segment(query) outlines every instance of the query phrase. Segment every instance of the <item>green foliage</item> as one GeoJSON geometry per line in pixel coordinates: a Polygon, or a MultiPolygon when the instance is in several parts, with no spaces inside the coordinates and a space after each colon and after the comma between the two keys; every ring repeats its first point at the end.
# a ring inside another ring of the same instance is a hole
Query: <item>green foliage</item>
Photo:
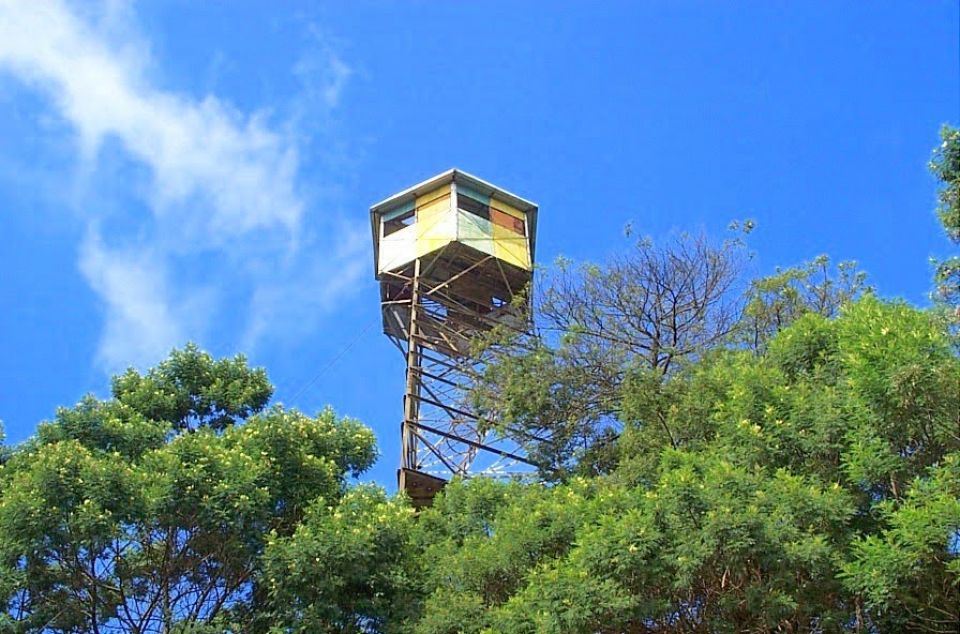
{"type": "MultiPolygon", "coordinates": [[[[0,421],[0,468],[5,463],[8,457],[10,449],[4,444],[6,438],[2,421],[0,421]]],[[[2,492],[1,488],[0,492],[2,492]]]]}
{"type": "MultiPolygon", "coordinates": [[[[733,343],[762,353],[775,335],[806,315],[831,317],[869,291],[865,275],[850,261],[832,267],[826,255],[753,282],[741,298],[739,276],[746,256],[740,238],[714,245],[702,237],[682,235],[662,245],[641,239],[635,250],[602,266],[587,264],[576,268],[562,260],[547,278],[536,309],[541,335],[532,338],[509,329],[494,332],[479,348],[483,356],[483,372],[470,388],[471,404],[497,431],[517,441],[540,468],[540,476],[546,480],[562,481],[572,475],[608,474],[617,465],[616,440],[623,431],[624,408],[640,407],[635,398],[623,398],[624,385],[645,382],[644,392],[653,395],[668,376],[684,373],[699,360],[733,343]]],[[[664,439],[675,446],[684,432],[663,424],[663,410],[649,411],[664,439]]],[[[676,401],[667,389],[658,399],[665,408],[676,401]]]]}
{"type": "Polygon", "coordinates": [[[354,633],[374,631],[390,631],[389,623],[398,623],[409,611],[410,590],[415,586],[414,560],[411,556],[409,543],[413,524],[413,511],[408,505],[389,500],[381,489],[370,487],[359,487],[349,491],[336,507],[320,500],[309,508],[306,518],[290,537],[284,538],[273,532],[269,537],[263,573],[273,610],[268,619],[280,624],[270,630],[275,632],[334,633],[354,633]]]}
{"type": "MultiPolygon", "coordinates": [[[[945,124],[940,131],[941,145],[935,150],[929,168],[939,182],[937,214],[948,237],[955,244],[960,244],[960,130],[945,124]]],[[[960,318],[960,256],[953,256],[936,263],[935,281],[937,297],[955,310],[954,317],[960,318]]]]}
{"type": "Polygon", "coordinates": [[[406,631],[422,634],[466,632],[568,633],[790,631],[955,631],[960,622],[960,502],[960,365],[942,323],[934,314],[869,296],[842,305],[834,319],[806,310],[758,350],[718,349],[666,377],[641,367],[630,372],[621,385],[619,414],[625,431],[614,447],[620,453],[610,474],[548,486],[473,480],[448,486],[433,508],[420,514],[414,549],[425,564],[416,617],[407,622],[406,631]]]}
{"type": "Polygon", "coordinates": [[[528,457],[541,467],[542,477],[552,480],[562,479],[574,472],[594,472],[603,470],[603,443],[616,434],[614,415],[618,402],[616,394],[620,371],[616,369],[620,362],[598,362],[597,366],[613,371],[611,376],[604,376],[602,371],[588,373],[582,362],[583,350],[578,348],[572,334],[555,349],[538,340],[528,341],[524,351],[509,359],[502,357],[486,365],[483,379],[477,383],[470,395],[473,407],[487,419],[493,421],[498,430],[516,439],[525,447],[528,457]]]}
{"type": "Polygon", "coordinates": [[[410,628],[421,634],[447,632],[625,632],[657,627],[675,631],[702,626],[705,631],[719,631],[734,623],[749,629],[771,629],[786,622],[809,624],[814,617],[825,618],[823,598],[840,589],[832,574],[832,560],[843,525],[852,508],[844,491],[781,472],[767,474],[714,458],[705,463],[703,455],[668,450],[658,481],[651,488],[632,487],[607,479],[592,483],[577,481],[551,488],[505,485],[506,504],[484,518],[473,517],[477,530],[462,534],[463,514],[448,509],[470,507],[474,495],[485,496],[488,484],[475,481],[447,490],[437,507],[421,515],[421,535],[426,544],[422,555],[430,564],[423,618],[410,628]]]}
{"type": "Polygon", "coordinates": [[[535,307],[540,335],[530,336],[507,329],[494,332],[481,348],[484,371],[470,390],[471,405],[497,430],[520,443],[539,466],[542,478],[560,481],[572,475],[593,475],[609,472],[614,463],[613,441],[620,432],[618,415],[620,386],[631,371],[639,367],[663,378],[725,341],[736,330],[740,315],[739,276],[748,255],[739,236],[716,244],[702,235],[680,234],[657,244],[649,239],[639,240],[631,250],[601,266],[589,262],[577,267],[562,259],[548,274],[535,307]]]}
{"type": "Polygon", "coordinates": [[[147,419],[169,423],[177,430],[206,426],[220,430],[263,409],[271,397],[273,390],[263,369],[252,369],[247,366],[245,358],[240,355],[232,359],[215,360],[191,343],[182,350],[174,350],[169,357],[143,375],[131,368],[125,374],[114,377],[112,393],[115,400],[134,409],[147,419]]]}
{"type": "Polygon", "coordinates": [[[951,351],[948,335],[932,314],[918,311],[901,303],[886,304],[869,297],[850,309],[838,323],[838,355],[849,395],[847,407],[850,426],[848,441],[857,448],[843,457],[849,476],[867,486],[871,492],[900,497],[904,483],[923,475],[927,467],[938,464],[948,452],[956,450],[958,441],[957,413],[960,409],[960,364],[951,351]]]}
{"type": "MultiPolygon", "coordinates": [[[[220,362],[189,346],[143,376],[131,370],[114,381],[114,398],[103,401],[88,396],[73,408],[59,410],[54,420],[41,425],[35,437],[14,450],[0,469],[0,601],[4,607],[0,627],[3,631],[100,632],[193,632],[256,631],[257,619],[272,614],[270,587],[262,585],[262,559],[272,540],[279,544],[299,531],[310,508],[353,509],[359,493],[347,494],[347,476],[364,472],[377,456],[372,433],[355,421],[337,418],[330,409],[312,417],[277,407],[265,409],[271,389],[262,370],[249,369],[242,357],[220,362]]],[[[349,533],[360,518],[354,513],[340,531],[349,533]]],[[[372,606],[346,602],[343,613],[372,606]]]]}
{"type": "Polygon", "coordinates": [[[835,316],[843,305],[850,303],[869,290],[864,272],[857,270],[855,261],[838,262],[835,272],[831,271],[829,258],[823,254],[810,262],[794,267],[779,270],[773,275],[752,282],[740,330],[740,336],[744,342],[755,349],[762,349],[772,337],[802,316],[811,313],[829,317],[835,316]]]}
{"type": "Polygon", "coordinates": [[[88,394],[73,408],[58,408],[54,421],[40,423],[36,435],[29,443],[38,447],[68,440],[75,440],[85,447],[109,453],[117,452],[129,460],[139,459],[146,452],[160,448],[167,442],[171,432],[170,422],[147,419],[136,409],[116,400],[102,401],[88,394]]]}
{"type": "Polygon", "coordinates": [[[941,183],[941,187],[938,193],[938,202],[937,213],[950,239],[955,242],[960,242],[960,130],[951,126],[945,125],[940,129],[941,144],[934,152],[930,165],[930,170],[941,183]]]}
{"type": "MultiPolygon", "coordinates": [[[[960,621],[960,425],[960,365],[943,322],[933,314],[868,295],[843,305],[834,319],[806,310],[756,350],[734,347],[709,350],[667,374],[641,363],[628,367],[610,399],[623,435],[605,446],[610,461],[602,476],[570,476],[555,484],[456,480],[416,519],[407,503],[371,486],[349,488],[347,477],[364,472],[376,457],[371,431],[326,410],[314,418],[259,402],[262,389],[241,391],[249,401],[228,400],[220,385],[259,385],[258,372],[242,373],[243,360],[230,361],[228,383],[217,378],[216,363],[195,349],[176,354],[192,385],[174,371],[125,374],[126,388],[107,401],[88,397],[40,426],[35,437],[12,451],[0,470],[0,630],[16,632],[286,632],[454,634],[793,631],[955,631],[960,621]],[[170,400],[170,386],[207,395],[170,400]],[[145,392],[149,380],[158,392],[156,403],[145,392]]],[[[577,373],[538,376],[554,352],[533,350],[507,379],[514,417],[533,416],[579,386],[577,373]]]]}
{"type": "Polygon", "coordinates": [[[875,533],[858,536],[853,544],[851,556],[842,566],[841,576],[847,587],[864,598],[867,606],[878,611],[894,624],[909,623],[935,631],[948,631],[957,624],[957,586],[960,581],[960,559],[958,555],[960,528],[960,454],[954,452],[944,457],[941,463],[911,483],[902,501],[886,500],[876,506],[884,524],[882,530],[875,533]],[[952,536],[952,546],[944,548],[944,536],[952,536]]]}

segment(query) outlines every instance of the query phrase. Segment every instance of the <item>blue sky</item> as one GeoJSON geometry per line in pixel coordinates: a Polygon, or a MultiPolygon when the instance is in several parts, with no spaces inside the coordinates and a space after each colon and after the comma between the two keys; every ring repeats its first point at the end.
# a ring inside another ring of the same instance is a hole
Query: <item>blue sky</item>
{"type": "Polygon", "coordinates": [[[933,217],[935,186],[925,167],[940,124],[960,121],[960,12],[957,1],[847,2],[283,2],[77,2],[0,0],[0,415],[10,442],[24,439],[60,405],[71,405],[87,392],[106,395],[109,373],[129,366],[146,367],[191,339],[218,356],[242,351],[271,374],[280,401],[310,412],[329,404],[375,428],[384,456],[371,476],[392,486],[396,465],[403,359],[380,333],[367,223],[369,204],[454,165],[541,204],[537,258],[546,263],[558,256],[598,260],[628,246],[622,227],[653,236],[700,227],[719,236],[732,218],[754,218],[755,275],[824,254],[859,261],[881,293],[922,304],[929,284],[928,256],[950,250],[933,217]]]}

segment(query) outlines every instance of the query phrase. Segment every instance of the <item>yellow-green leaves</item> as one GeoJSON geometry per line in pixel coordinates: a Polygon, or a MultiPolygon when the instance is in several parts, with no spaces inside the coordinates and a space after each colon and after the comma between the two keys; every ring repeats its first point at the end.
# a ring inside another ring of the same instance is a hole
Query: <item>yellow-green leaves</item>
{"type": "MultiPolygon", "coordinates": [[[[59,409],[54,420],[41,425],[36,436],[11,452],[0,473],[0,630],[80,632],[101,631],[206,633],[249,630],[254,622],[254,604],[266,619],[265,595],[259,591],[261,559],[270,539],[276,543],[296,531],[310,505],[337,505],[348,489],[348,478],[366,471],[377,454],[372,433],[356,421],[338,418],[331,409],[313,417],[294,411],[264,408],[271,389],[262,370],[250,370],[242,358],[218,361],[189,346],[144,375],[131,371],[114,381],[114,398],[103,401],[88,396],[75,407],[59,409]]],[[[368,530],[367,518],[352,515],[340,533],[368,530]]],[[[378,506],[371,522],[400,522],[378,506]]],[[[313,561],[321,569],[332,562],[313,561]]]]}
{"type": "Polygon", "coordinates": [[[869,296],[849,305],[834,319],[807,313],[782,330],[761,350],[716,350],[666,379],[638,369],[627,376],[620,393],[624,434],[617,440],[618,465],[607,475],[546,486],[472,481],[447,487],[433,509],[422,513],[416,530],[427,567],[421,616],[407,631],[425,634],[464,632],[557,632],[587,634],[635,631],[843,631],[848,628],[905,631],[935,624],[949,628],[960,624],[960,505],[960,426],[960,367],[941,322],[927,312],[869,296]]]}
{"type": "Polygon", "coordinates": [[[338,501],[319,500],[311,506],[302,524],[288,538],[272,538],[264,556],[264,581],[269,600],[269,618],[285,627],[284,631],[311,633],[328,633],[379,631],[390,622],[396,623],[412,612],[416,594],[415,567],[418,563],[410,545],[414,520],[412,508],[400,501],[388,499],[380,488],[361,486],[351,490],[338,501]]]}
{"type": "Polygon", "coordinates": [[[205,426],[220,430],[262,410],[270,399],[273,390],[263,369],[249,368],[243,356],[216,360],[191,343],[184,348],[172,351],[170,357],[142,375],[132,368],[113,379],[112,390],[115,399],[139,412],[147,419],[166,422],[177,430],[190,429],[205,426]]]}

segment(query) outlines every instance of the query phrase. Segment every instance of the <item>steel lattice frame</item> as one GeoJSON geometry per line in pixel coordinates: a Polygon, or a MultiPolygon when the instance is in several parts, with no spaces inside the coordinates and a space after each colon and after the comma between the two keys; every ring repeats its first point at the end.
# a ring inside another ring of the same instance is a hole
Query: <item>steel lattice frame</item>
{"type": "Polygon", "coordinates": [[[464,389],[479,373],[479,363],[469,348],[473,337],[505,322],[516,328],[527,328],[526,320],[511,304],[513,294],[522,291],[529,281],[529,272],[511,270],[494,257],[454,244],[422,259],[417,259],[405,271],[385,273],[381,283],[381,291],[384,331],[406,359],[406,384],[402,428],[401,473],[406,470],[444,479],[454,476],[486,475],[507,476],[531,472],[533,465],[516,442],[491,429],[485,429],[481,420],[464,405],[464,389]],[[464,289],[482,289],[480,295],[486,298],[492,290],[505,300],[479,302],[464,289]]]}

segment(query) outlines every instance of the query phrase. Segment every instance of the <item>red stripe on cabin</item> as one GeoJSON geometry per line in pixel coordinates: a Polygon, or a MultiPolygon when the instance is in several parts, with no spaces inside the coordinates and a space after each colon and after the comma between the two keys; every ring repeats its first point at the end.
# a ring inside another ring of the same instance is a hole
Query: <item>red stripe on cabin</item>
{"type": "Polygon", "coordinates": [[[524,221],[491,207],[490,210],[490,220],[497,225],[506,228],[519,234],[524,236],[525,232],[524,221]]]}

